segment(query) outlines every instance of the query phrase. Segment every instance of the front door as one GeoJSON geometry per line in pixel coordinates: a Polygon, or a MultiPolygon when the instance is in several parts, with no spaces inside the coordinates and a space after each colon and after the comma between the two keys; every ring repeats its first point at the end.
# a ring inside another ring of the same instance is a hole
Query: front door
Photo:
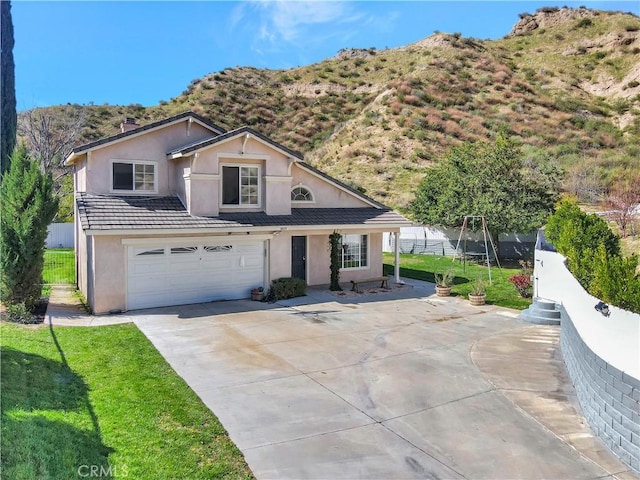
{"type": "Polygon", "coordinates": [[[302,279],[306,281],[306,236],[292,236],[292,241],[291,250],[292,254],[291,259],[291,263],[292,277],[302,279]]]}

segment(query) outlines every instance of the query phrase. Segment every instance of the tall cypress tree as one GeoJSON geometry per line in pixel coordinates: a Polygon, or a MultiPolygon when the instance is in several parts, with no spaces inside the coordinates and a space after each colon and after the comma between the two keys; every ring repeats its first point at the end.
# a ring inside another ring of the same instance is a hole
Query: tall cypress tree
{"type": "Polygon", "coordinates": [[[4,175],[0,190],[0,205],[2,210],[0,217],[0,294],[2,301],[9,305],[24,303],[27,309],[33,309],[40,296],[47,228],[53,219],[57,210],[58,202],[53,193],[53,181],[50,174],[40,173],[39,162],[31,160],[24,146],[20,145],[14,149],[8,172],[4,175]]]}
{"type": "Polygon", "coordinates": [[[0,62],[0,176],[8,170],[11,155],[16,143],[17,120],[15,86],[15,68],[13,56],[14,36],[10,0],[0,0],[0,47],[1,51],[0,62]]]}

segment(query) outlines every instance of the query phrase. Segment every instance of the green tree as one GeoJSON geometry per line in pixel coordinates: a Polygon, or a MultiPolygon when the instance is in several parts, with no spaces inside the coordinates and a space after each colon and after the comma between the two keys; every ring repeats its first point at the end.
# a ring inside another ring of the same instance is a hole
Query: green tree
{"type": "Polygon", "coordinates": [[[53,194],[53,182],[50,176],[41,173],[37,162],[31,161],[24,146],[21,145],[15,148],[10,160],[10,168],[4,177],[0,189],[1,212],[0,221],[0,268],[2,276],[0,283],[2,301],[10,305],[23,304],[31,311],[39,299],[47,229],[55,215],[58,207],[58,201],[53,194]]]}
{"type": "Polygon", "coordinates": [[[637,274],[638,256],[632,255],[628,257],[610,256],[602,244],[593,257],[593,277],[590,287],[590,293],[606,302],[627,310],[640,313],[640,275],[637,274]]]}
{"type": "Polygon", "coordinates": [[[467,143],[449,150],[443,159],[427,170],[424,180],[418,188],[410,209],[415,219],[423,223],[455,227],[461,226],[465,215],[483,215],[494,238],[501,232],[529,232],[543,225],[551,212],[557,199],[560,172],[547,159],[532,163],[527,160],[519,148],[510,140],[501,135],[492,143],[467,143]]]}
{"type": "Polygon", "coordinates": [[[572,247],[579,256],[588,249],[595,252],[602,244],[608,256],[620,256],[620,238],[609,227],[606,221],[597,215],[584,213],[575,203],[565,200],[560,203],[555,212],[548,220],[545,231],[546,238],[553,243],[556,249],[565,256],[572,247]]]}
{"type": "Polygon", "coordinates": [[[621,308],[640,313],[640,277],[637,270],[639,259],[637,255],[622,258],[619,236],[612,232],[605,220],[596,215],[583,212],[575,203],[564,201],[558,205],[555,213],[551,215],[546,226],[545,235],[560,253],[567,257],[569,269],[585,290],[597,298],[621,308]]]}
{"type": "Polygon", "coordinates": [[[1,51],[0,58],[0,176],[8,170],[10,158],[16,143],[17,121],[15,86],[15,68],[13,56],[14,38],[10,0],[1,0],[0,5],[0,47],[1,51]]]}

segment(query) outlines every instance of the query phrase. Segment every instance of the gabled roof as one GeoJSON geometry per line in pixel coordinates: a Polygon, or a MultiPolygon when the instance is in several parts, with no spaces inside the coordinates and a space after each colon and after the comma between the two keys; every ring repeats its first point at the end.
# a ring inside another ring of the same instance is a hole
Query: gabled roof
{"type": "Polygon", "coordinates": [[[296,165],[332,183],[339,188],[348,192],[374,206],[377,208],[388,209],[389,207],[375,200],[354,188],[319,170],[304,162],[298,161],[296,165]]]}
{"type": "Polygon", "coordinates": [[[219,135],[213,138],[206,139],[173,149],[166,154],[172,158],[177,158],[197,152],[216,144],[236,138],[246,134],[250,135],[258,140],[279,150],[286,155],[294,157],[301,160],[303,158],[302,154],[274,141],[257,131],[247,126],[244,126],[219,135]]]}
{"type": "Polygon", "coordinates": [[[126,231],[135,231],[139,233],[151,233],[155,230],[178,230],[184,232],[204,229],[215,232],[258,230],[294,227],[361,228],[365,226],[377,228],[395,228],[412,224],[399,213],[387,209],[371,208],[293,208],[290,215],[268,215],[263,212],[252,212],[222,213],[217,217],[202,217],[190,215],[179,199],[175,196],[154,197],[95,195],[84,193],[78,193],[76,199],[82,229],[92,233],[112,233],[126,231]]]}
{"type": "Polygon", "coordinates": [[[216,125],[207,119],[193,112],[187,111],[162,120],[157,121],[131,130],[75,147],[65,161],[67,165],[79,154],[104,145],[108,144],[152,130],[190,118],[194,120],[203,126],[210,129],[214,134],[219,135],[225,133],[224,129],[216,125]]]}

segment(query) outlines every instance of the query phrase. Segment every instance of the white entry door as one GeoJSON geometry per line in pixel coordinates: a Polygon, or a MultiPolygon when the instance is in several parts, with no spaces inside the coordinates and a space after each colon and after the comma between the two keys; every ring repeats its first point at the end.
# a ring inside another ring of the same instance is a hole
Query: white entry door
{"type": "Polygon", "coordinates": [[[201,244],[195,243],[176,246],[162,245],[149,247],[129,246],[127,256],[127,306],[129,310],[135,309],[232,299],[249,298],[251,289],[263,285],[264,271],[264,242],[244,242],[224,244],[201,244]]]}

